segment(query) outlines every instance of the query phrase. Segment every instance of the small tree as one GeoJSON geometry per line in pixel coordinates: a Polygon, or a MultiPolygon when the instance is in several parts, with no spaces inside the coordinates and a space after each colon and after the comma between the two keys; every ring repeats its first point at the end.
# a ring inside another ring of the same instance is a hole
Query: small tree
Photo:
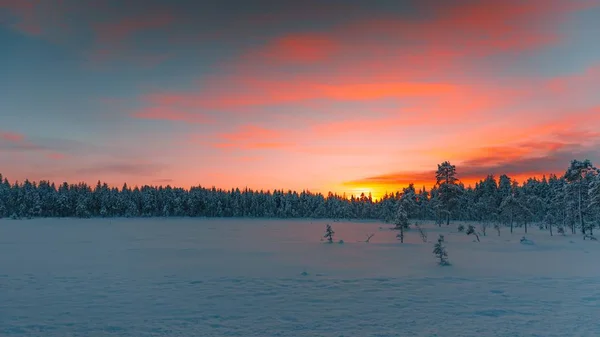
{"type": "Polygon", "coordinates": [[[469,225],[467,230],[466,233],[468,235],[475,235],[476,238],[479,243],[480,241],[479,235],[476,231],[474,226],[473,225],[469,225]]]}
{"type": "Polygon", "coordinates": [[[367,243],[369,243],[371,238],[376,234],[372,233],[371,234],[367,234],[367,239],[364,241],[367,243]]]}
{"type": "Polygon", "coordinates": [[[497,222],[495,225],[494,223],[494,229],[496,229],[498,236],[501,236],[500,226],[497,222]]]}
{"type": "Polygon", "coordinates": [[[458,232],[463,232],[465,229],[464,225],[462,224],[460,224],[457,228],[458,232]]]}
{"type": "Polygon", "coordinates": [[[484,221],[484,222],[481,223],[481,227],[483,235],[484,236],[488,235],[487,234],[486,232],[489,225],[489,223],[484,221]]]}
{"type": "Polygon", "coordinates": [[[333,243],[333,238],[335,233],[332,228],[330,224],[327,224],[326,227],[326,231],[324,237],[325,238],[327,239],[328,243],[333,243]]]}
{"type": "Polygon", "coordinates": [[[433,252],[435,255],[439,260],[439,264],[442,266],[446,266],[450,265],[449,261],[448,260],[448,255],[446,249],[444,245],[444,236],[440,234],[436,244],[435,243],[433,252]]]}
{"type": "Polygon", "coordinates": [[[408,216],[405,210],[403,205],[401,204],[397,211],[396,216],[394,220],[395,225],[394,230],[398,230],[401,232],[397,234],[397,238],[399,238],[401,242],[402,243],[403,243],[404,237],[404,231],[409,228],[409,223],[408,216]]]}
{"type": "Polygon", "coordinates": [[[422,227],[417,224],[415,224],[415,225],[419,232],[421,238],[423,242],[427,242],[427,234],[422,227]]]}

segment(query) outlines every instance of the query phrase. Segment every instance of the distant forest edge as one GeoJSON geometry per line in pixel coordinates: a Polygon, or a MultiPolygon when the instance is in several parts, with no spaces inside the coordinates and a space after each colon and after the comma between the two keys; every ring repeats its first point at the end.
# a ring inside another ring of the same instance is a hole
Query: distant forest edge
{"type": "Polygon", "coordinates": [[[573,160],[563,176],[550,175],[541,179],[531,178],[521,185],[506,175],[502,175],[497,179],[491,174],[473,186],[465,187],[456,177],[456,167],[447,162],[438,165],[435,186],[428,191],[424,188],[416,190],[412,184],[398,192],[386,195],[376,201],[365,195],[348,198],[332,193],[327,195],[279,190],[263,191],[193,187],[188,190],[183,188],[146,186],[131,188],[125,184],[120,190],[99,182],[94,188],[83,183],[73,184],[64,183],[58,187],[48,181],[16,183],[12,184],[0,174],[0,217],[17,219],[43,217],[184,217],[229,217],[379,219],[389,222],[394,220],[400,210],[411,219],[432,220],[439,224],[449,224],[451,220],[503,223],[509,226],[536,223],[571,229],[574,234],[578,228],[584,233],[600,225],[600,171],[588,160],[581,161],[573,160]]]}

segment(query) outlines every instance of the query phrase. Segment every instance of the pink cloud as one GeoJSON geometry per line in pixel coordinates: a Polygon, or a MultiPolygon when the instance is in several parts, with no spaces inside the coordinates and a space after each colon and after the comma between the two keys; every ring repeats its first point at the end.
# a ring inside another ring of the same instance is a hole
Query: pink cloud
{"type": "Polygon", "coordinates": [[[167,12],[158,12],[154,13],[143,13],[138,16],[131,16],[115,21],[95,24],[93,27],[97,39],[96,43],[101,45],[110,46],[120,45],[138,33],[154,29],[159,29],[167,27],[173,23],[175,19],[171,13],[167,12]]]}
{"type": "Polygon", "coordinates": [[[335,54],[338,48],[337,42],[324,35],[314,34],[289,34],[278,38],[268,43],[264,48],[252,51],[244,56],[251,62],[258,59],[283,64],[308,64],[325,61],[335,54]]]}
{"type": "Polygon", "coordinates": [[[17,18],[17,21],[14,25],[15,28],[25,33],[32,35],[42,35],[42,28],[37,20],[39,0],[0,0],[0,9],[5,8],[17,18]]]}
{"type": "Polygon", "coordinates": [[[54,152],[47,154],[47,158],[54,160],[63,160],[67,158],[67,155],[60,153],[54,152]]]}
{"type": "Polygon", "coordinates": [[[196,114],[182,111],[168,107],[155,106],[157,107],[150,107],[138,110],[132,113],[131,116],[138,119],[156,120],[177,121],[181,121],[193,123],[206,123],[212,120],[208,117],[200,114],[196,114]]]}
{"type": "Polygon", "coordinates": [[[253,107],[297,104],[312,100],[355,101],[421,96],[440,97],[458,108],[475,110],[502,100],[492,92],[459,102],[453,102],[450,94],[460,90],[459,97],[468,92],[483,92],[478,88],[482,83],[457,84],[455,78],[469,73],[475,59],[492,54],[535,50],[558,43],[562,37],[555,25],[548,25],[565,19],[572,12],[594,4],[588,1],[575,1],[567,5],[559,1],[540,1],[522,2],[513,0],[488,3],[471,2],[435,7],[434,14],[429,20],[416,20],[394,17],[354,21],[311,33],[293,32],[279,36],[265,44],[252,49],[237,59],[224,61],[221,65],[223,71],[218,75],[201,79],[201,88],[195,92],[167,93],[155,92],[141,98],[149,106],[163,103],[174,108],[193,108],[199,111],[216,110],[224,112],[238,111],[253,107]],[[294,63],[311,66],[299,70],[289,69],[294,63]],[[156,102],[156,97],[162,97],[162,102],[156,102]]]}
{"type": "Polygon", "coordinates": [[[288,142],[284,141],[284,137],[282,132],[253,125],[243,125],[233,132],[227,133],[221,133],[216,136],[213,142],[211,142],[212,146],[216,148],[223,149],[260,150],[269,149],[280,149],[292,145],[288,142]]]}
{"type": "Polygon", "coordinates": [[[0,139],[10,142],[17,143],[23,142],[25,139],[24,135],[18,133],[10,132],[4,132],[0,131],[0,139]]]}

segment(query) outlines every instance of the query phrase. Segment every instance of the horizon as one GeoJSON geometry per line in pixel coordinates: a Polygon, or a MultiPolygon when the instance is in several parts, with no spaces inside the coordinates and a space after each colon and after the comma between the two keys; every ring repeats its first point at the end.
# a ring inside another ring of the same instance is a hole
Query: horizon
{"type": "Polygon", "coordinates": [[[360,196],[362,192],[379,200],[385,192],[393,193],[413,183],[416,189],[434,184],[436,165],[446,160],[456,165],[459,179],[468,187],[490,175],[506,175],[521,183],[530,178],[563,174],[573,158],[600,162],[600,47],[595,42],[600,32],[600,1],[453,1],[344,1],[291,3],[231,1],[198,4],[184,1],[130,1],[98,0],[93,2],[0,0],[0,39],[8,52],[0,54],[0,62],[6,66],[0,98],[0,173],[13,181],[84,182],[92,187],[99,181],[115,187],[132,186],[213,187],[226,190],[245,187],[257,191],[287,190],[360,196]]]}
{"type": "MultiPolygon", "coordinates": [[[[424,191],[429,192],[438,185],[434,182],[429,185],[416,186],[413,182],[394,191],[385,191],[380,194],[375,194],[370,190],[353,194],[349,194],[345,192],[340,193],[333,191],[312,191],[308,189],[295,190],[282,188],[266,189],[255,189],[247,187],[236,186],[224,188],[208,185],[177,186],[168,184],[146,184],[142,185],[132,184],[125,182],[119,185],[113,185],[99,179],[93,184],[84,181],[74,182],[65,181],[61,182],[48,180],[34,180],[26,179],[22,181],[15,180],[11,181],[0,172],[0,183],[7,182],[13,186],[16,184],[22,186],[26,181],[30,183],[39,185],[42,181],[58,189],[61,185],[76,186],[80,184],[84,184],[88,187],[93,188],[100,185],[106,185],[111,189],[116,189],[122,192],[126,185],[129,190],[141,189],[147,187],[159,189],[166,188],[181,189],[188,192],[194,188],[202,188],[208,190],[215,189],[218,191],[228,192],[238,190],[242,192],[247,191],[265,193],[272,193],[277,191],[287,193],[307,193],[315,195],[322,195],[327,197],[330,193],[337,197],[341,197],[348,200],[353,197],[358,198],[362,195],[372,198],[373,202],[378,202],[387,196],[392,197],[398,193],[403,194],[403,189],[413,185],[416,192],[424,191]]],[[[560,179],[564,179],[564,174],[552,174],[544,174],[540,177],[534,176],[519,180],[507,175],[511,183],[515,181],[519,187],[531,180],[538,181],[547,181],[553,177],[560,179]]],[[[458,178],[456,184],[464,186],[465,189],[474,189],[476,185],[483,182],[490,176],[498,185],[500,178],[506,174],[497,175],[493,174],[489,174],[480,179],[468,184],[466,184],[458,178]]],[[[456,177],[460,177],[458,173],[456,177]]],[[[593,163],[591,163],[594,169],[593,163]]]]}

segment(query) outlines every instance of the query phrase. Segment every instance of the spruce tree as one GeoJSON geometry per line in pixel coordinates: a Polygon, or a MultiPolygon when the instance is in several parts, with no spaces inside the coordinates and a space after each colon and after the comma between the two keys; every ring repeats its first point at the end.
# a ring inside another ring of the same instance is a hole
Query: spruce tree
{"type": "Polygon", "coordinates": [[[458,181],[456,177],[456,167],[446,160],[443,164],[439,164],[436,173],[436,185],[439,189],[438,192],[441,203],[444,208],[444,212],[446,217],[446,225],[449,225],[450,221],[451,212],[456,202],[459,193],[459,189],[457,185],[458,181]]]}
{"type": "Polygon", "coordinates": [[[330,224],[327,224],[326,227],[326,231],[324,237],[325,238],[327,239],[328,243],[333,243],[333,240],[335,232],[333,230],[330,224]]]}
{"type": "Polygon", "coordinates": [[[439,260],[439,264],[442,266],[446,266],[450,265],[449,261],[448,260],[448,255],[446,249],[444,245],[444,236],[440,234],[436,244],[435,243],[433,252],[435,255],[439,260]]]}
{"type": "Polygon", "coordinates": [[[597,171],[589,160],[579,161],[574,159],[564,175],[564,177],[567,182],[576,186],[577,213],[577,217],[579,221],[582,234],[586,235],[586,229],[583,210],[584,198],[584,191],[588,190],[589,186],[587,186],[589,179],[586,179],[589,174],[592,174],[597,171]]]}
{"type": "Polygon", "coordinates": [[[404,203],[401,203],[398,208],[394,222],[395,226],[394,229],[399,231],[398,235],[397,233],[397,238],[399,238],[402,244],[404,241],[404,231],[409,228],[409,221],[407,213],[405,210],[404,203]]]}

